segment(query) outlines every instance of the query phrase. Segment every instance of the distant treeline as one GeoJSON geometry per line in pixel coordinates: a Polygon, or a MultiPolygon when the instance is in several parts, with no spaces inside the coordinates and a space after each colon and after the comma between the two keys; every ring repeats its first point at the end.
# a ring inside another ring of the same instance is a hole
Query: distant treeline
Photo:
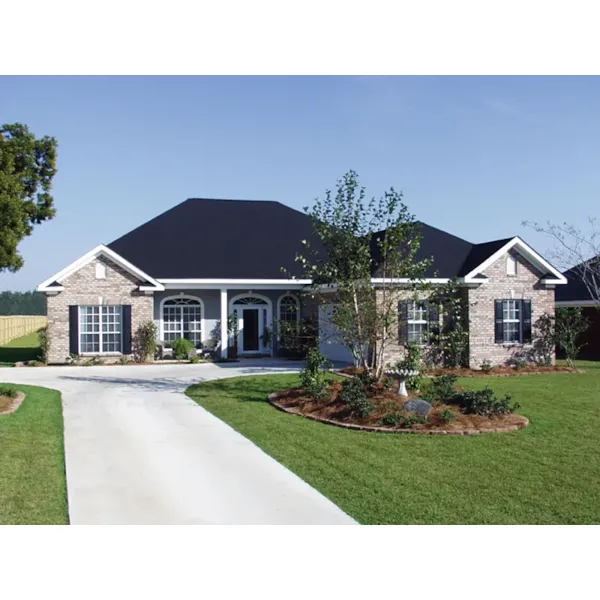
{"type": "Polygon", "coordinates": [[[13,315],[47,315],[47,304],[45,294],[38,292],[14,292],[6,291],[0,293],[0,316],[13,315]]]}

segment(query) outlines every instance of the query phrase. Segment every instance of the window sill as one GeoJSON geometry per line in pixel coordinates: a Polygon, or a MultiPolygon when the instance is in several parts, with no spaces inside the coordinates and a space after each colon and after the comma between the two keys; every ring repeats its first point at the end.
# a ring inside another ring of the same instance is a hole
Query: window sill
{"type": "Polygon", "coordinates": [[[121,352],[82,352],[78,355],[83,356],[104,356],[108,357],[113,356],[121,356],[124,354],[121,352]]]}

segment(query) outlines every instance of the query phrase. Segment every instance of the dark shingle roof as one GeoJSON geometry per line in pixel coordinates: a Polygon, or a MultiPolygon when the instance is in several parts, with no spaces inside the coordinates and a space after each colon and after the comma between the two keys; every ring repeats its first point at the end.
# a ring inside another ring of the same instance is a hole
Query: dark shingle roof
{"type": "Polygon", "coordinates": [[[584,283],[581,274],[579,270],[580,266],[576,265],[562,274],[567,278],[568,282],[566,285],[557,286],[555,294],[556,301],[571,301],[592,300],[592,297],[584,283]]]}
{"type": "MultiPolygon", "coordinates": [[[[152,277],[159,279],[281,279],[289,277],[281,272],[281,267],[285,267],[293,276],[302,276],[302,271],[295,259],[296,254],[303,251],[302,240],[306,238],[315,249],[321,245],[313,232],[310,217],[278,202],[238,200],[188,199],[109,244],[110,248],[152,277]]],[[[421,223],[422,239],[418,259],[434,256],[434,262],[426,277],[442,277],[463,276],[508,242],[510,238],[482,244],[474,244],[434,227],[421,223]]]]}

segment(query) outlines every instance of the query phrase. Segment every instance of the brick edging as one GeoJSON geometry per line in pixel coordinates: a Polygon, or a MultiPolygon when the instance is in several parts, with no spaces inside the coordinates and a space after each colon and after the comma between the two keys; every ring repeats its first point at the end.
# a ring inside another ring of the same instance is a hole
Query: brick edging
{"type": "MultiPolygon", "coordinates": [[[[473,374],[463,374],[457,376],[460,378],[502,378],[524,376],[546,375],[551,374],[581,374],[586,372],[582,369],[575,369],[570,371],[557,371],[535,372],[496,373],[482,374],[483,375],[473,374]]],[[[347,378],[353,378],[353,375],[336,370],[331,370],[332,373],[347,378]]],[[[426,374],[421,374],[425,378],[434,378],[438,375],[426,374]]]]}
{"type": "Polygon", "coordinates": [[[296,409],[284,407],[277,403],[278,393],[274,392],[267,396],[268,402],[277,409],[288,414],[295,415],[326,424],[348,429],[362,431],[381,433],[404,434],[437,435],[476,435],[484,433],[492,433],[511,432],[526,428],[530,423],[529,419],[520,415],[524,420],[522,423],[508,426],[485,429],[474,429],[470,428],[455,430],[426,430],[398,429],[387,427],[379,427],[353,424],[337,421],[303,413],[296,409]]]}

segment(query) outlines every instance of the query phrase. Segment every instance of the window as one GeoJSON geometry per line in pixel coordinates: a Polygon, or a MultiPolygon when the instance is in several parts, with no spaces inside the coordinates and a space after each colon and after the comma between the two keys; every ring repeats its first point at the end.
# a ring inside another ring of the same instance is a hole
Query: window
{"type": "Polygon", "coordinates": [[[426,301],[409,301],[407,304],[407,341],[421,344],[425,344],[427,340],[428,329],[429,303],[426,301]]]}
{"type": "Polygon", "coordinates": [[[175,339],[182,338],[190,340],[196,348],[201,347],[202,339],[202,305],[200,299],[181,297],[165,300],[163,304],[163,341],[172,343],[175,339]]]}
{"type": "Polygon", "coordinates": [[[96,262],[95,267],[95,278],[98,279],[106,279],[107,275],[106,274],[106,265],[100,262],[96,262]]]}
{"type": "Polygon", "coordinates": [[[496,324],[495,339],[496,343],[512,344],[531,343],[531,300],[495,300],[495,318],[496,324]]]}
{"type": "Polygon", "coordinates": [[[122,311],[121,306],[101,306],[79,306],[79,347],[81,353],[117,353],[122,351],[122,311]]]}
{"type": "Polygon", "coordinates": [[[267,303],[265,300],[259,297],[249,296],[244,296],[244,297],[236,299],[233,304],[238,305],[266,305],[267,303]]]}
{"type": "Polygon", "coordinates": [[[512,276],[516,275],[517,273],[517,262],[515,258],[515,257],[509,255],[507,258],[507,275],[512,276]]]}
{"type": "Polygon", "coordinates": [[[290,295],[285,295],[280,298],[279,305],[279,320],[283,322],[290,322],[294,323],[298,321],[299,317],[299,310],[298,303],[295,297],[290,295]]]}

